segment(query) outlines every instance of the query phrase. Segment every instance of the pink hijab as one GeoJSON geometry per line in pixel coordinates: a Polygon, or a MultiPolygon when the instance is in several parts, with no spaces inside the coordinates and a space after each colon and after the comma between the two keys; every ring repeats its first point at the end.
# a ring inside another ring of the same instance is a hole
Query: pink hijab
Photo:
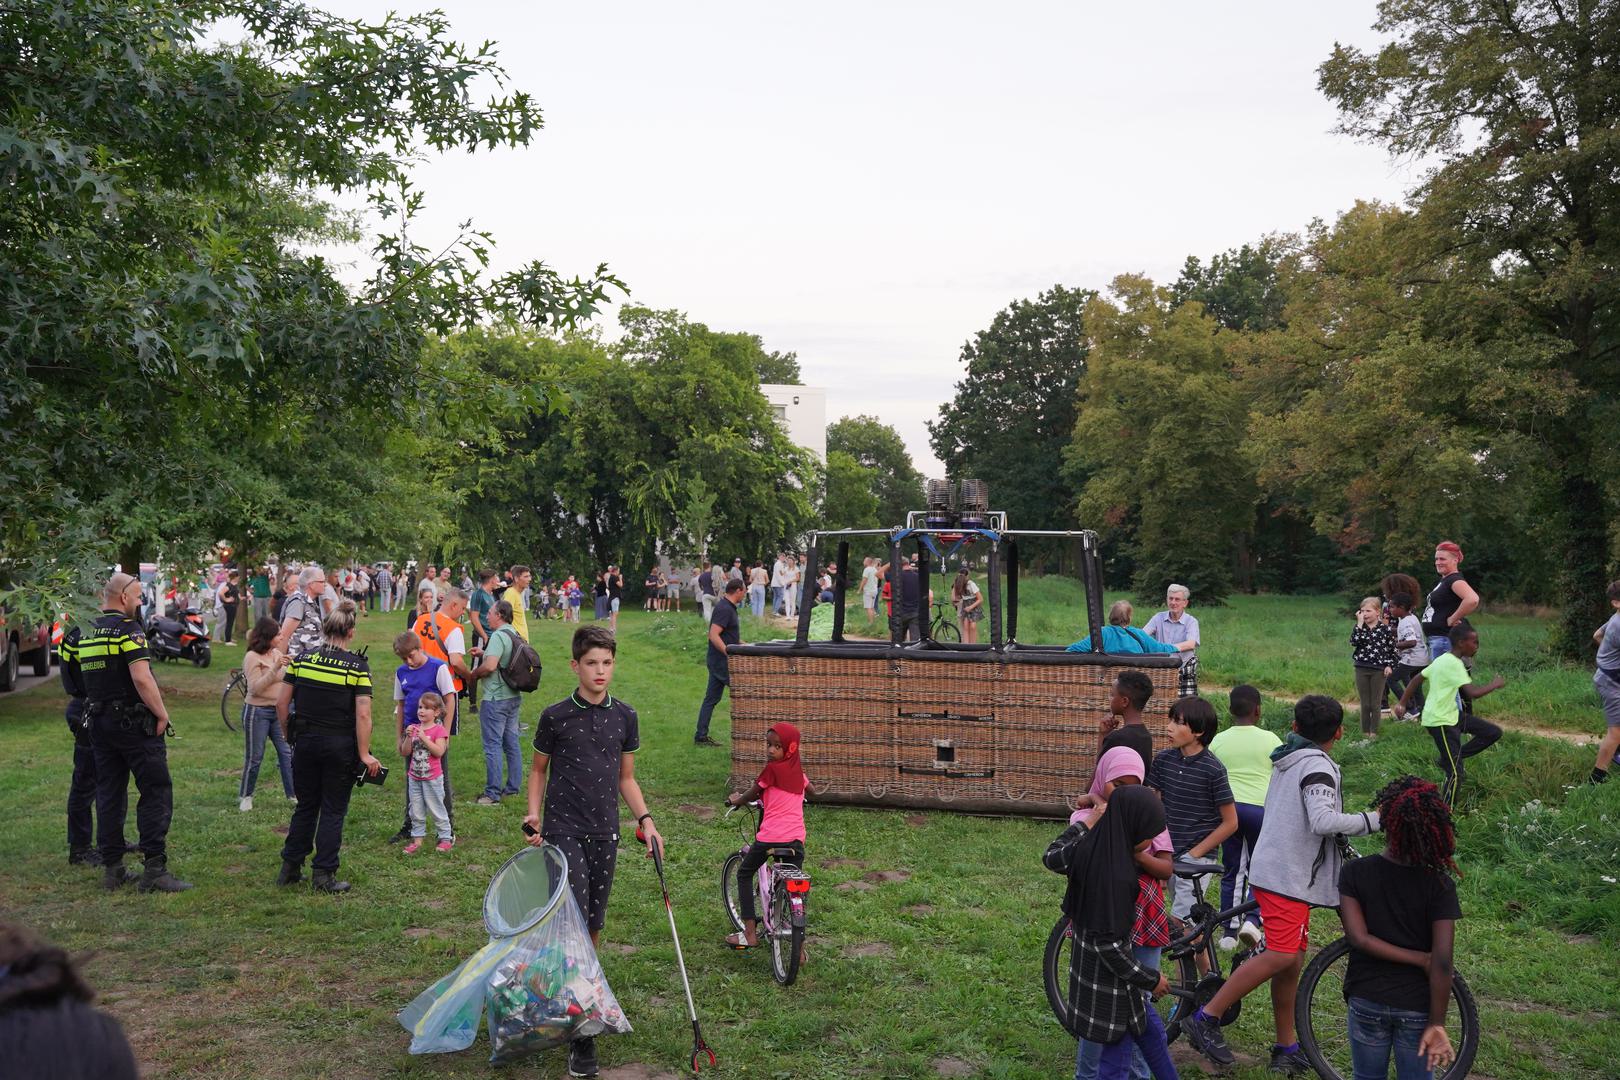
{"type": "MultiPolygon", "coordinates": [[[[1133,777],[1139,781],[1144,781],[1141,758],[1134,749],[1118,745],[1104,753],[1097,763],[1089,793],[1100,796],[1105,785],[1122,777],[1133,777]]],[[[1158,835],[1150,842],[1148,850],[1155,853],[1174,851],[1167,829],[1158,835]]],[[[1081,820],[1091,820],[1095,810],[1077,810],[1070,817],[1071,824],[1081,820]]]]}

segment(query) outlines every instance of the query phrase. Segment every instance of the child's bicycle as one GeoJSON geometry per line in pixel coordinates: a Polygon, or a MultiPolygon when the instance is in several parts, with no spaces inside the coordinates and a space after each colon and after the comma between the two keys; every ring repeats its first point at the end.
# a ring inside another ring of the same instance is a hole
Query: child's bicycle
{"type": "MultiPolygon", "coordinates": [[[[1258,902],[1251,900],[1220,913],[1203,898],[1203,880],[1213,872],[1208,864],[1177,861],[1173,864],[1178,876],[1193,879],[1199,895],[1181,932],[1161,952],[1161,967],[1170,988],[1156,1003],[1166,1030],[1167,1042],[1179,1037],[1181,1021],[1211,1000],[1225,980],[1215,942],[1222,927],[1258,910],[1258,902]],[[1200,976],[1197,961],[1200,952],[1205,956],[1209,973],[1200,976]]],[[[1060,916],[1048,939],[1042,968],[1048,1000],[1058,1020],[1069,1030],[1074,1030],[1068,998],[1069,972],[1073,943],[1073,929],[1067,916],[1060,916]]],[[[1220,1018],[1223,1026],[1236,1022],[1241,1013],[1241,1001],[1220,1018]]],[[[1244,949],[1232,956],[1232,971],[1252,956],[1254,950],[1244,949]]]]}
{"type": "MultiPolygon", "coordinates": [[[[807,924],[807,901],[812,879],[802,869],[783,860],[799,856],[797,850],[784,846],[769,848],[767,860],[760,868],[756,877],[756,909],[760,914],[759,936],[762,942],[768,941],[771,951],[773,976],[782,986],[792,985],[799,971],[807,924]]],[[[722,869],[721,893],[726,913],[736,932],[744,932],[744,924],[736,892],[738,869],[749,845],[746,841],[743,847],[729,856],[722,869]]],[[[763,814],[761,801],[747,804],[755,810],[755,827],[750,836],[757,833],[763,814]]],[[[725,816],[728,820],[737,807],[727,808],[725,816]]]]}
{"type": "MultiPolygon", "coordinates": [[[[1204,898],[1207,879],[1220,868],[1178,860],[1173,863],[1176,876],[1192,880],[1198,896],[1181,931],[1162,952],[1161,967],[1171,988],[1157,1003],[1169,1042],[1179,1037],[1181,1021],[1211,1000],[1225,980],[1215,942],[1222,928],[1258,910],[1258,901],[1251,900],[1220,912],[1204,898]],[[1203,952],[1209,972],[1200,976],[1196,959],[1203,952]]],[[[1295,1018],[1300,1046],[1322,1080],[1348,1080],[1352,1076],[1347,1011],[1343,990],[1349,947],[1348,939],[1339,938],[1320,950],[1303,971],[1297,992],[1295,1018]]],[[[1480,1035],[1477,1005],[1461,974],[1453,973],[1452,1002],[1458,1022],[1453,1036],[1456,1059],[1434,1080],[1464,1080],[1477,1053],[1480,1035]]],[[[1067,994],[1073,932],[1067,917],[1060,917],[1049,938],[1043,965],[1047,996],[1057,1018],[1069,1030],[1073,1030],[1067,994]]],[[[1223,1027],[1234,1023],[1241,1015],[1241,1000],[1219,1018],[1223,1027]]],[[[1232,972],[1264,945],[1238,951],[1232,958],[1232,972]]]]}

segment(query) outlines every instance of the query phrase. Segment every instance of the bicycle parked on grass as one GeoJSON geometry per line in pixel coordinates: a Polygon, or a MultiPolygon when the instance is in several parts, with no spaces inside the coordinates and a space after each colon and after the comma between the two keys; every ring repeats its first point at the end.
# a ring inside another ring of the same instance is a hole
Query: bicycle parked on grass
{"type": "MultiPolygon", "coordinates": [[[[1230,974],[1265,946],[1241,950],[1233,955],[1230,971],[1222,974],[1221,958],[1215,944],[1223,928],[1259,910],[1253,899],[1220,912],[1205,899],[1207,880],[1220,868],[1177,860],[1173,863],[1175,875],[1193,881],[1197,898],[1181,931],[1163,950],[1160,963],[1170,988],[1156,1003],[1171,1043],[1180,1036],[1182,1021],[1211,1000],[1230,974]],[[1207,973],[1200,975],[1197,961],[1200,954],[1206,959],[1207,973]]],[[[1303,971],[1296,995],[1295,1018],[1300,1046],[1322,1080],[1351,1080],[1348,1010],[1342,989],[1351,945],[1341,937],[1318,951],[1303,971]]],[[[1067,917],[1060,917],[1050,934],[1042,965],[1048,1001],[1064,1029],[1074,1031],[1067,993],[1074,932],[1067,917]]],[[[1480,1035],[1477,1005],[1462,975],[1454,972],[1451,998],[1458,1020],[1455,1043],[1456,1057],[1447,1069],[1435,1073],[1436,1080],[1464,1080],[1478,1051],[1480,1035]]],[[[1241,1014],[1241,999],[1219,1018],[1223,1027],[1233,1024],[1241,1014]]]]}
{"type": "Polygon", "coordinates": [[[938,641],[961,642],[960,628],[954,617],[955,613],[955,604],[948,600],[937,600],[932,603],[933,614],[930,624],[929,637],[938,641]]]}
{"type": "Polygon", "coordinates": [[[244,671],[238,668],[230,671],[228,680],[222,693],[220,705],[221,717],[226,728],[231,731],[236,731],[236,720],[241,717],[247,694],[247,681],[244,671]]]}
{"type": "MultiPolygon", "coordinates": [[[[760,867],[755,880],[757,909],[760,913],[759,938],[770,945],[773,976],[782,986],[792,985],[798,974],[807,926],[807,900],[811,885],[810,876],[801,868],[785,860],[800,858],[796,848],[784,845],[769,848],[767,861],[760,867]]],[[[737,933],[745,932],[745,926],[737,895],[737,872],[750,844],[747,838],[757,834],[763,820],[763,804],[757,800],[746,805],[754,809],[754,826],[741,848],[728,857],[722,869],[721,893],[726,913],[737,933]]],[[[736,807],[726,809],[725,818],[729,820],[736,807]]]]}

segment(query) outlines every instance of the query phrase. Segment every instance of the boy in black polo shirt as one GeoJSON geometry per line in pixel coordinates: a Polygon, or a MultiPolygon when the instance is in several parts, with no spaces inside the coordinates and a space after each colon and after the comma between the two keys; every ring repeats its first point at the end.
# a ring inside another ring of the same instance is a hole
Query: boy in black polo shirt
{"type": "MultiPolygon", "coordinates": [[[[536,726],[525,823],[538,831],[527,840],[531,845],[552,844],[566,855],[570,887],[586,919],[594,946],[599,944],[615,868],[619,833],[618,798],[622,796],[644,833],[650,856],[652,843],[664,847],[634,775],[634,752],[640,747],[637,712],[608,693],[616,656],[616,638],[601,625],[580,626],[572,640],[572,667],[578,678],[578,688],[566,699],[544,710],[536,726]]],[[[571,1044],[569,1069],[572,1076],[595,1076],[597,1069],[594,1039],[579,1039],[571,1044]]]]}

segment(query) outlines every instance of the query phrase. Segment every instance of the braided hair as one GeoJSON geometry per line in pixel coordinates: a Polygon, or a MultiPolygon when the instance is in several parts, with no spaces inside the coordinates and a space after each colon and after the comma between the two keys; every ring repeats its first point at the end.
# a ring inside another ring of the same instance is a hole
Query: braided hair
{"type": "Polygon", "coordinates": [[[1380,813],[1389,851],[1397,861],[1441,874],[1447,873],[1462,876],[1454,861],[1455,835],[1450,809],[1435,784],[1408,774],[1390,782],[1375,795],[1372,804],[1380,813]]]}

